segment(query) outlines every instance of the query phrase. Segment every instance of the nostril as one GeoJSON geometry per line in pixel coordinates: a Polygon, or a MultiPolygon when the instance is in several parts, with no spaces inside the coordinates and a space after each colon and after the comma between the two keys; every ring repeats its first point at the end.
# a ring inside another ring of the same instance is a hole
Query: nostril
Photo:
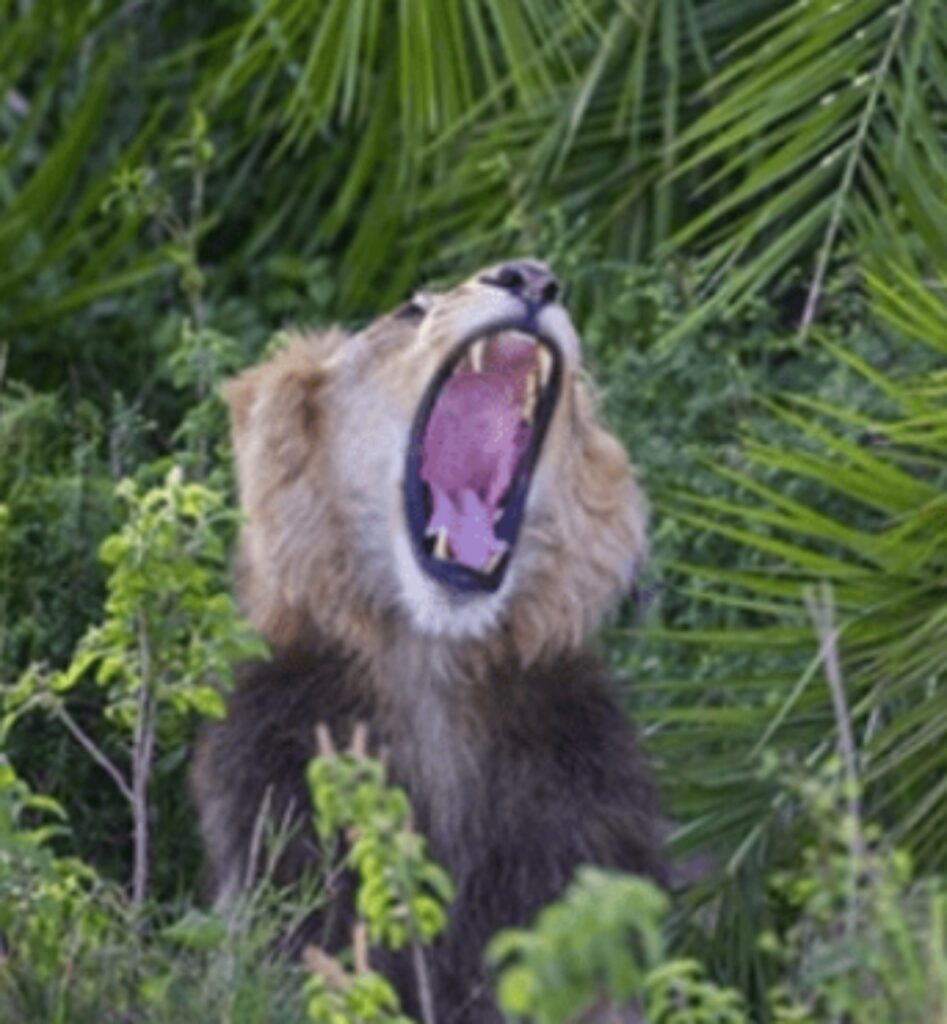
{"type": "Polygon", "coordinates": [[[527,281],[525,276],[522,271],[513,266],[502,267],[497,277],[497,284],[504,289],[515,292],[521,291],[527,286],[527,281]]]}
{"type": "Polygon", "coordinates": [[[483,283],[500,288],[523,299],[532,306],[539,307],[557,302],[561,297],[561,287],[558,281],[548,269],[541,264],[530,261],[516,261],[504,265],[498,268],[493,277],[485,277],[481,279],[483,283]]]}

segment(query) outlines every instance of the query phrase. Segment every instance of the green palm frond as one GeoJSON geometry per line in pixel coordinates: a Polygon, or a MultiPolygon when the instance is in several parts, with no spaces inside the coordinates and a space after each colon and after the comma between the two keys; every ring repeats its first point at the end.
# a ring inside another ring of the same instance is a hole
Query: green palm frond
{"type": "Polygon", "coordinates": [[[766,3],[746,2],[733,11],[704,10],[692,0],[607,2],[456,0],[390,5],[362,2],[269,0],[210,48],[202,103],[244,127],[230,149],[237,164],[286,182],[280,201],[292,194],[295,207],[308,192],[334,197],[310,224],[282,224],[304,246],[343,246],[343,271],[375,295],[392,267],[433,268],[456,257],[459,235],[469,261],[482,260],[485,249],[524,247],[535,241],[535,227],[552,205],[562,205],[583,240],[600,239],[617,255],[639,258],[681,224],[681,186],[667,179],[676,142],[690,115],[684,98],[711,74],[710,52],[759,16],[766,3]],[[305,167],[305,173],[281,173],[280,163],[305,167]],[[370,216],[374,229],[366,239],[358,229],[370,216]]]}
{"type": "Polygon", "coordinates": [[[773,281],[786,266],[804,259],[811,268],[801,327],[806,332],[814,321],[828,269],[843,242],[870,231],[872,240],[910,250],[918,244],[942,253],[947,232],[947,155],[943,143],[945,128],[947,24],[934,0],[842,0],[800,0],[749,32],[729,53],[725,68],[705,87],[714,104],[681,136],[681,154],[689,154],[675,167],[674,175],[700,172],[705,180],[696,198],[705,197],[705,208],[674,236],[673,245],[704,248],[707,255],[703,300],[673,334],[677,337],[715,310],[738,304],[773,281]],[[894,203],[913,209],[917,236],[899,240],[890,233],[894,203]]]}
{"type": "MultiPolygon", "coordinates": [[[[702,300],[669,341],[716,311],[739,305],[801,259],[811,268],[806,326],[814,319],[827,268],[854,228],[895,195],[928,212],[927,241],[945,237],[943,192],[934,187],[910,196],[896,180],[917,181],[911,160],[943,161],[946,29],[935,0],[801,0],[774,13],[772,4],[750,0],[728,5],[699,5],[690,0],[604,2],[460,0],[384,5],[368,2],[267,0],[208,45],[202,102],[242,129],[232,138],[232,159],[277,182],[280,208],[299,207],[308,193],[334,198],[307,223],[279,220],[294,246],[341,247],[344,270],[365,281],[359,290],[376,294],[394,267],[403,276],[453,260],[460,250],[474,263],[489,249],[530,247],[543,237],[537,226],[550,208],[561,209],[572,230],[572,244],[593,246],[609,257],[637,261],[682,247],[706,255],[702,300]],[[382,224],[370,240],[358,229],[368,216],[382,224]]],[[[279,212],[265,197],[267,238],[279,212]]]]}
{"type": "Polygon", "coordinates": [[[687,593],[726,627],[668,635],[724,657],[725,673],[699,672],[692,684],[655,685],[653,747],[668,767],[666,787],[691,815],[677,838],[682,850],[714,850],[718,866],[705,890],[693,896],[718,900],[716,923],[706,941],[725,952],[719,964],[729,975],[763,977],[765,967],[749,946],[765,912],[763,876],[800,841],[785,794],[758,773],[763,749],[781,751],[809,769],[836,749],[836,717],[804,598],[807,588],[828,583],[834,600],[842,672],[869,815],[883,822],[924,868],[942,872],[947,865],[947,627],[947,385],[942,355],[947,351],[947,300],[940,239],[929,239],[929,209],[912,198],[938,191],[944,155],[929,149],[922,131],[901,141],[899,170],[850,223],[865,257],[864,283],[875,319],[890,331],[894,351],[902,358],[919,342],[926,352],[907,369],[873,364],[817,330],[812,337],[860,379],[864,407],[831,403],[810,395],[789,395],[767,405],[767,423],[778,426],[776,438],[745,437],[739,466],[714,465],[714,474],[732,488],[732,497],[677,492],[665,502],[675,519],[716,540],[723,564],[690,562],[671,567],[687,584],[687,593]]]}

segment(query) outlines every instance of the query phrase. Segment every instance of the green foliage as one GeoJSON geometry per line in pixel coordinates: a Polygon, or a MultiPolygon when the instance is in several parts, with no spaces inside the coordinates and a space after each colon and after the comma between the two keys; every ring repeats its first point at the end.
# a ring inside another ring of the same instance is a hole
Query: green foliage
{"type": "Polygon", "coordinates": [[[351,977],[350,982],[340,989],[333,989],[323,976],[312,974],[306,981],[306,1010],[310,1024],[410,1024],[410,1020],[402,1015],[397,995],[388,983],[374,971],[351,977]]]}
{"type": "Polygon", "coordinates": [[[446,925],[445,907],[453,897],[451,883],[444,871],[427,857],[425,839],[410,827],[410,805],[403,790],[386,785],[383,763],[351,753],[321,756],[310,762],[307,778],[314,805],[316,831],[329,850],[343,833],[349,841],[343,862],[355,871],[359,880],[356,909],[367,925],[370,940],[396,950],[411,942],[429,943],[446,925]]]}
{"type": "Polygon", "coordinates": [[[209,137],[207,119],[201,111],[194,111],[188,133],[167,145],[168,166],[166,181],[154,167],[145,166],[121,168],[114,176],[112,189],[101,202],[103,214],[118,206],[126,222],[151,221],[167,240],[166,257],[177,270],[179,284],[192,319],[199,324],[203,322],[206,279],[199,265],[198,248],[203,225],[206,179],[215,158],[215,148],[209,137]],[[189,190],[185,211],[180,210],[167,182],[183,178],[189,190]]]}
{"type": "Polygon", "coordinates": [[[647,879],[582,868],[562,899],[541,911],[533,929],[502,932],[491,943],[488,956],[500,969],[497,991],[501,1007],[516,1018],[533,1020],[538,1024],[565,1024],[596,1008],[617,1010],[634,1002],[645,1008],[651,1024],[743,1024],[747,1020],[735,993],[718,989],[703,977],[702,968],[693,961],[668,960],[663,933],[663,920],[668,909],[667,896],[647,879]]]}
{"type": "Polygon", "coordinates": [[[87,401],[67,410],[56,396],[34,392],[27,388],[10,385],[0,390],[0,492],[6,513],[0,552],[0,679],[10,677],[31,660],[41,658],[58,663],[65,659],[89,620],[89,608],[99,604],[102,594],[101,572],[86,548],[101,539],[114,521],[116,505],[111,484],[104,471],[101,451],[105,432],[102,413],[87,401]]]}
{"type": "Polygon", "coordinates": [[[143,492],[130,479],[118,486],[117,493],[128,507],[127,523],[103,542],[100,555],[109,572],[103,622],[86,630],[68,667],[58,672],[34,664],[6,694],[4,733],[26,712],[40,707],[62,722],[87,753],[104,769],[129,804],[135,820],[135,863],[132,893],[137,904],[144,899],[148,868],[148,793],[157,743],[181,743],[181,723],[190,712],[220,718],[225,710],[219,687],[229,679],[233,661],[264,651],[261,643],[238,616],[231,596],[222,589],[227,537],[235,515],[225,508],[219,495],[202,485],[186,483],[176,467],[159,486],[143,492]],[[127,769],[118,768],[81,727],[67,707],[68,696],[88,674],[105,693],[104,715],[128,737],[123,744],[127,769]]]}
{"type": "Polygon", "coordinates": [[[876,243],[891,238],[880,208],[905,204],[928,211],[927,243],[944,238],[942,122],[944,29],[935,0],[796,2],[780,10],[760,0],[727,4],[542,0],[422,0],[409,6],[337,1],[269,0],[249,7],[221,2],[184,14],[166,2],[129,15],[116,0],[88,5],[77,19],[63,0],[50,5],[65,27],[55,56],[42,46],[46,22],[34,8],[4,10],[0,24],[10,55],[6,80],[14,90],[0,121],[10,138],[5,154],[13,169],[0,215],[11,263],[0,284],[12,324],[34,324],[138,288],[156,296],[175,260],[174,247],[154,250],[131,222],[115,238],[96,215],[117,171],[130,191],[149,191],[137,168],[198,170],[219,200],[204,223],[205,265],[196,268],[214,293],[221,269],[291,256],[306,262],[329,258],[341,272],[337,298],[346,312],[397,300],[420,276],[542,244],[543,211],[562,210],[570,250],[597,248],[606,259],[636,264],[686,248],[704,252],[698,301],[677,331],[761,292],[793,266],[805,268],[819,285],[809,291],[815,304],[840,241],[866,228],[876,243]],[[55,110],[61,145],[50,147],[41,131],[43,108],[55,110]],[[45,276],[56,283],[57,302],[38,305],[31,283],[45,276]],[[155,156],[158,135],[184,140],[155,156]],[[87,267],[79,257],[91,244],[101,255],[87,267]]]}
{"type": "Polygon", "coordinates": [[[755,768],[762,750],[792,751],[800,764],[815,764],[836,741],[831,692],[819,682],[825,651],[816,649],[804,594],[820,580],[830,582],[836,607],[839,657],[853,722],[867,808],[925,870],[943,871],[947,814],[944,783],[945,711],[943,684],[947,639],[943,626],[947,466],[943,441],[944,406],[940,354],[947,346],[944,297],[905,270],[879,287],[869,278],[871,306],[889,322],[903,317],[908,295],[927,294],[927,303],[910,303],[926,345],[919,353],[902,340],[896,362],[861,355],[846,337],[818,334],[822,348],[857,384],[846,403],[817,393],[785,394],[767,405],[767,415],[742,437],[732,459],[707,462],[715,484],[670,492],[664,502],[678,529],[703,539],[702,549],[682,553],[669,568],[694,601],[682,629],[665,634],[671,643],[693,645],[699,671],[677,677],[670,691],[663,680],[655,683],[656,705],[645,715],[661,725],[654,747],[673,769],[666,789],[673,804],[688,808],[683,849],[717,849],[718,879],[692,895],[694,904],[723,899],[712,929],[699,928],[693,941],[713,945],[726,972],[752,972],[765,988],[768,971],[752,948],[752,935],[771,926],[760,894],[765,877],[800,841],[787,800],[755,768]]]}
{"type": "Polygon", "coordinates": [[[219,686],[229,679],[234,661],[264,649],[238,616],[231,597],[222,587],[227,547],[235,517],[216,493],[199,484],[186,484],[179,469],[172,469],[162,485],[144,492],[131,480],[124,481],[116,491],[128,508],[126,525],[103,541],[99,556],[109,571],[104,622],[89,629],[80,641],[71,664],[62,671],[49,674],[36,667],[8,694],[8,708],[17,715],[25,704],[58,703],[90,673],[107,694],[107,716],[127,730],[133,729],[143,691],[174,718],[189,711],[220,718],[224,711],[219,686]]]}
{"type": "Polygon", "coordinates": [[[0,932],[6,953],[0,961],[0,1010],[6,1002],[32,1004],[49,1014],[45,1019],[52,1022],[60,1019],[54,1011],[58,1004],[58,993],[68,982],[73,963],[102,941],[107,921],[111,895],[92,870],[75,859],[57,857],[51,848],[51,838],[66,831],[61,808],[51,798],[35,795],[15,773],[7,758],[0,754],[0,932]]]}
{"type": "Polygon", "coordinates": [[[217,1020],[243,1024],[264,1020],[282,1024],[296,1024],[304,1018],[303,979],[298,968],[271,955],[285,928],[291,927],[298,910],[292,903],[309,894],[298,890],[276,894],[266,882],[252,900],[247,900],[226,917],[186,908],[169,923],[155,920],[155,933],[138,942],[136,972],[128,973],[128,956],[124,958],[122,985],[127,992],[127,1011],[133,1019],[155,1024],[173,1024],[177,1021],[217,1020]]]}
{"type": "Polygon", "coordinates": [[[734,990],[720,987],[707,979],[704,965],[690,959],[672,959],[652,969],[645,980],[645,1000],[648,1024],[749,1024],[741,996],[734,990]]]}
{"type": "Polygon", "coordinates": [[[573,1021],[595,1008],[598,1013],[636,1003],[650,1024],[745,1024],[756,1019],[780,1022],[848,1021],[852,1024],[879,1024],[897,1019],[907,1006],[918,1020],[940,1020],[947,1007],[947,895],[942,881],[914,882],[908,855],[888,845],[879,829],[862,825],[859,785],[843,772],[840,758],[828,758],[818,771],[800,772],[773,755],[767,759],[766,774],[779,777],[781,789],[798,799],[815,833],[800,862],[771,876],[768,892],[782,911],[783,924],[759,936],[760,951],[778,964],[780,983],[772,988],[757,1016],[749,1013],[738,993],[708,981],[703,964],[668,953],[664,927],[668,898],[646,880],[583,868],[562,899],[542,911],[532,929],[503,932],[492,941],[488,956],[499,969],[497,991],[502,1008],[514,1017],[546,1024],[573,1021]]]}
{"type": "Polygon", "coordinates": [[[864,826],[858,812],[858,785],[844,778],[838,759],[829,759],[820,772],[788,779],[817,828],[814,843],[805,850],[801,867],[772,876],[772,890],[799,912],[782,934],[769,933],[761,938],[762,947],[778,959],[782,981],[772,994],[775,1021],[844,1020],[872,1024],[897,1019],[907,1006],[918,1020],[941,1020],[947,1008],[947,895],[942,882],[914,883],[908,855],[889,846],[878,828],[864,826]]]}
{"type": "Polygon", "coordinates": [[[682,134],[674,176],[702,173],[705,177],[699,192],[708,202],[673,238],[674,245],[702,244],[707,251],[704,303],[676,328],[679,334],[712,310],[731,304],[779,277],[789,263],[808,263],[807,253],[818,251],[800,323],[806,331],[814,320],[829,266],[846,231],[855,231],[870,250],[898,246],[903,252],[925,248],[943,254],[946,211],[947,160],[939,120],[947,90],[943,59],[947,28],[934,0],[852,0],[842,3],[802,0],[770,13],[728,48],[727,60],[701,91],[712,102],[682,134]],[[893,212],[902,202],[919,226],[918,235],[903,234],[903,214],[893,212]]]}
{"type": "Polygon", "coordinates": [[[132,1019],[150,1024],[219,1020],[237,1024],[253,1024],[263,1019],[278,1024],[297,1024],[303,1015],[302,978],[299,969],[271,956],[275,943],[298,923],[299,905],[312,906],[312,894],[299,888],[278,893],[264,883],[226,919],[211,913],[165,906],[134,913],[118,890],[81,861],[56,855],[51,844],[67,832],[61,809],[50,798],[34,795],[0,754],[0,985],[0,1019],[21,1024],[93,1024],[104,1019],[132,1019]]]}
{"type": "Polygon", "coordinates": [[[337,960],[310,946],[306,958],[312,972],[306,986],[308,1015],[313,1024],[408,1024],[395,993],[387,981],[367,967],[366,941],[396,951],[410,944],[423,1005],[428,984],[422,946],[431,942],[446,926],[446,907],[454,894],[447,874],[427,856],[425,839],[411,829],[411,808],[404,790],[386,784],[384,764],[364,755],[365,734],[359,726],[348,754],[335,752],[328,733],[319,728],[320,755],[309,763],[307,778],[314,808],[314,825],[322,845],[330,856],[344,836],[346,847],[340,866],[352,869],[358,880],[355,907],[359,920],[354,937],[355,973],[346,973],[337,960]]]}

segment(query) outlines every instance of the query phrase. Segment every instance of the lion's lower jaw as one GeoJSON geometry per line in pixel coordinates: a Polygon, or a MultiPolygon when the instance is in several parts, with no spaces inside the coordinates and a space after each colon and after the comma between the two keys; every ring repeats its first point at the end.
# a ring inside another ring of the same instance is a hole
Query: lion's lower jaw
{"type": "Polygon", "coordinates": [[[394,543],[395,565],[399,591],[399,604],[412,629],[423,636],[447,640],[482,640],[498,628],[509,601],[509,597],[515,585],[515,567],[511,568],[498,591],[491,594],[452,594],[447,592],[444,586],[426,575],[418,564],[407,538],[402,536],[394,543]]]}

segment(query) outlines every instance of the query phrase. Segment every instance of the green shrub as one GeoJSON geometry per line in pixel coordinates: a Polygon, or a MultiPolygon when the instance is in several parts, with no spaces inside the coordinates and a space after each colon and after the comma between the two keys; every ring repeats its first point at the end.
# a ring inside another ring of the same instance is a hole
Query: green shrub
{"type": "Polygon", "coordinates": [[[127,803],[134,822],[133,902],[138,906],[145,900],[149,869],[149,793],[157,749],[184,742],[183,724],[191,713],[219,718],[225,712],[220,687],[229,679],[234,661],[262,651],[262,646],[239,617],[224,582],[225,540],[235,519],[215,492],[201,485],[185,483],[179,469],[173,469],[162,485],[144,492],[128,480],[117,489],[129,512],[126,524],[102,543],[101,559],[109,570],[104,619],[85,632],[69,665],[59,672],[34,664],[6,694],[5,733],[24,714],[39,707],[62,723],[86,754],[104,770],[127,803]],[[85,677],[90,675],[105,694],[103,711],[121,740],[123,764],[119,764],[90,737],[71,711],[68,699],[85,677]]]}

